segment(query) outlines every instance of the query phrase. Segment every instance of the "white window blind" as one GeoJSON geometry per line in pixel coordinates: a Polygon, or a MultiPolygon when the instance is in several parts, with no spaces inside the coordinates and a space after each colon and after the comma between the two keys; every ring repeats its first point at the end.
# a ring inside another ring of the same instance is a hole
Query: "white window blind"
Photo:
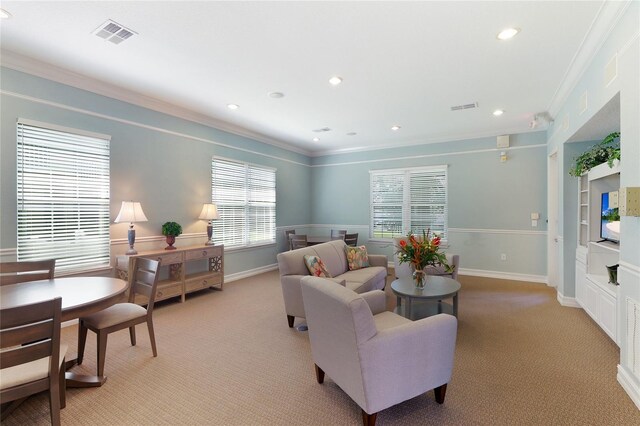
{"type": "Polygon", "coordinates": [[[447,240],[447,166],[431,166],[433,167],[370,171],[371,212],[370,235],[373,239],[384,239],[406,235],[409,231],[420,234],[428,230],[439,234],[443,240],[447,240]]]}
{"type": "Polygon", "coordinates": [[[88,134],[84,132],[20,119],[17,124],[17,256],[19,261],[50,259],[56,258],[56,272],[85,270],[109,266],[110,250],[109,207],[110,195],[109,136],[88,134]]]}
{"type": "Polygon", "coordinates": [[[212,159],[212,202],[216,204],[220,218],[213,221],[213,241],[229,247],[247,246],[257,244],[275,243],[276,227],[276,170],[245,163],[237,162],[217,157],[212,159]]]}

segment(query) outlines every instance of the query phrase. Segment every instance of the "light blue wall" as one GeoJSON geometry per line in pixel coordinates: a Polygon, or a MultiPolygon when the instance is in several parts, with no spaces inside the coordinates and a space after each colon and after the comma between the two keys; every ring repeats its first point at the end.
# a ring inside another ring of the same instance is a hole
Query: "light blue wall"
{"type": "MultiPolygon", "coordinates": [[[[313,159],[312,184],[312,221],[316,224],[340,224],[360,233],[360,241],[367,241],[369,218],[369,174],[370,170],[436,165],[448,165],[448,197],[449,211],[448,224],[450,229],[449,251],[461,254],[461,268],[512,274],[523,274],[543,278],[546,274],[546,136],[544,132],[511,135],[507,162],[501,164],[495,137],[372,151],[319,157],[313,159]],[[542,214],[538,227],[531,227],[530,215],[533,211],[542,214]],[[507,255],[507,261],[499,260],[502,253],[507,255]]],[[[370,242],[371,250],[393,256],[393,245],[370,242]]]]}
{"type": "MultiPolygon", "coordinates": [[[[141,202],[149,221],[136,224],[138,249],[144,248],[145,237],[159,236],[162,223],[172,220],[182,224],[184,233],[206,235],[206,223],[197,219],[203,204],[211,199],[211,157],[215,155],[277,168],[277,227],[310,222],[310,161],[308,157],[249,139],[223,132],[213,128],[153,111],[2,67],[0,84],[4,93],[0,98],[1,118],[0,148],[1,188],[0,249],[16,249],[16,121],[18,117],[111,135],[111,214],[114,219],[123,200],[136,200],[141,202]]],[[[227,253],[225,260],[226,275],[274,264],[278,245],[227,253]]],[[[111,239],[126,239],[126,224],[112,224],[111,239]]]]}
{"type": "MultiPolygon", "coordinates": [[[[555,122],[548,132],[548,149],[550,153],[556,150],[562,152],[562,145],[616,95],[620,93],[621,170],[620,186],[640,187],[640,74],[640,43],[638,30],[640,26],[640,2],[633,1],[626,4],[626,9],[598,51],[556,115],[555,122]],[[605,77],[605,66],[615,57],[617,61],[617,77],[607,85],[605,77]],[[579,112],[580,98],[586,91],[588,95],[587,111],[579,112]]],[[[627,302],[631,301],[640,304],[640,217],[623,217],[621,221],[620,265],[618,272],[618,326],[621,360],[618,370],[618,378],[638,406],[640,406],[640,376],[633,372],[632,361],[629,355],[632,343],[627,334],[628,315],[627,302]]],[[[565,250],[561,253],[564,270],[575,269],[575,251],[565,250]]],[[[564,280],[573,280],[559,285],[559,292],[566,292],[563,296],[572,297],[575,293],[574,279],[565,273],[564,280]]],[[[567,195],[562,193],[571,179],[565,171],[561,171],[560,206],[567,195]]],[[[567,231],[576,225],[570,221],[569,214],[562,230],[565,242],[572,236],[567,231]]]]}

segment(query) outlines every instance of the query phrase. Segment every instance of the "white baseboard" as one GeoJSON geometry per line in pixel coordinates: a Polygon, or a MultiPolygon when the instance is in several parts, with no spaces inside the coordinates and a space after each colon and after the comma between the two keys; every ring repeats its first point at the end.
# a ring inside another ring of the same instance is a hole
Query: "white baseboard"
{"type": "Polygon", "coordinates": [[[225,283],[231,282],[242,279],[247,278],[263,273],[279,269],[277,263],[273,264],[235,273],[236,274],[225,275],[224,280],[225,283]]]}
{"type": "Polygon", "coordinates": [[[557,299],[561,306],[568,307],[578,308],[582,308],[582,306],[580,305],[575,297],[567,297],[558,292],[557,293],[557,299]]]}
{"type": "Polygon", "coordinates": [[[640,410],[640,389],[637,384],[637,380],[634,380],[633,378],[626,368],[621,365],[618,365],[618,370],[617,379],[619,383],[634,403],[640,410]]]}
{"type": "Polygon", "coordinates": [[[541,283],[547,283],[547,277],[542,275],[535,275],[515,273],[496,271],[473,269],[464,268],[460,268],[458,273],[461,275],[466,275],[482,277],[523,281],[541,283]]]}

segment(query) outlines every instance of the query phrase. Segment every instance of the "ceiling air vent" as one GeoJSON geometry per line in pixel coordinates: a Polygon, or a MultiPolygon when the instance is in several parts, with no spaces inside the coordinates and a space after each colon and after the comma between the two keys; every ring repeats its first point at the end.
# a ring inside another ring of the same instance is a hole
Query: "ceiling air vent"
{"type": "Polygon", "coordinates": [[[478,102],[473,102],[475,103],[453,106],[451,107],[451,111],[455,111],[469,109],[477,108],[478,106],[478,102]]]}
{"type": "Polygon", "coordinates": [[[107,21],[95,30],[92,32],[97,36],[103,39],[111,42],[115,44],[119,44],[137,33],[111,20],[107,20],[107,21]]]}
{"type": "Polygon", "coordinates": [[[313,130],[313,132],[321,133],[322,132],[327,132],[331,131],[331,129],[327,127],[322,128],[313,130]]]}

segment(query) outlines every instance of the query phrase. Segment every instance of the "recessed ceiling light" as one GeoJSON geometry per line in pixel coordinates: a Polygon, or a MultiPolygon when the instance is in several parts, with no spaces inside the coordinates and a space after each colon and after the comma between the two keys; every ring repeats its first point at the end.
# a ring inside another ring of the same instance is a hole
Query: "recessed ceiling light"
{"type": "Polygon", "coordinates": [[[314,137],[313,140],[314,142],[318,142],[321,140],[317,137],[314,137]]]}
{"type": "Polygon", "coordinates": [[[495,116],[500,116],[505,112],[502,110],[498,109],[493,112],[494,117],[495,116]]]}
{"type": "Polygon", "coordinates": [[[284,96],[285,95],[281,92],[269,92],[268,95],[269,97],[274,98],[283,98],[284,96]]]}
{"type": "Polygon", "coordinates": [[[0,8],[0,18],[3,19],[7,19],[11,18],[12,15],[7,11],[3,9],[0,8]]]}
{"type": "Polygon", "coordinates": [[[338,76],[334,76],[330,78],[329,81],[330,84],[335,86],[340,84],[342,82],[342,78],[338,76]]]}
{"type": "Polygon", "coordinates": [[[390,130],[397,131],[402,127],[398,125],[395,125],[390,128],[392,129],[390,130]]]}
{"type": "Polygon", "coordinates": [[[350,136],[354,136],[358,134],[355,132],[350,132],[345,135],[350,136]]]}
{"type": "Polygon", "coordinates": [[[227,107],[232,110],[235,110],[239,108],[239,105],[235,104],[228,104],[227,107]]]}
{"type": "Polygon", "coordinates": [[[510,39],[520,32],[520,30],[516,28],[507,28],[498,33],[497,38],[500,40],[506,40],[510,39]]]}

